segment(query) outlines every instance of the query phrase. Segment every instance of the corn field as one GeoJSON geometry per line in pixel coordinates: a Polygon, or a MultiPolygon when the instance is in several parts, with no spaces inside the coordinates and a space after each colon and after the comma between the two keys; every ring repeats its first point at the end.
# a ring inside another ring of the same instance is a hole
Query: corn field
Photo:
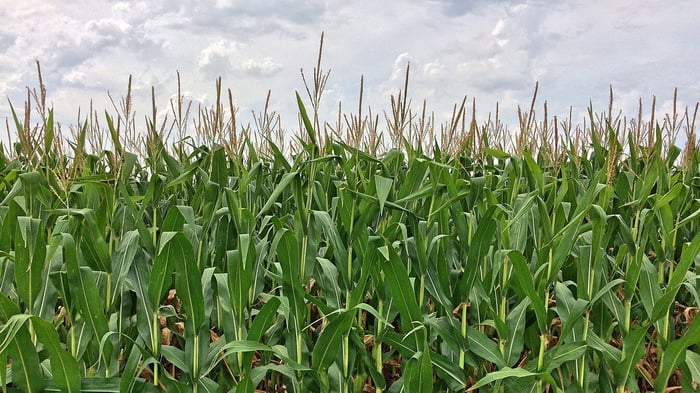
{"type": "Polygon", "coordinates": [[[238,125],[233,97],[217,84],[217,99],[213,108],[199,108],[194,117],[182,98],[171,104],[171,118],[157,120],[155,106],[142,129],[134,119],[129,90],[112,115],[90,112],[77,128],[62,132],[45,100],[45,87],[29,91],[25,106],[7,124],[13,140],[0,153],[0,350],[2,391],[201,392],[592,392],[697,391],[700,374],[700,324],[697,320],[700,249],[700,158],[695,141],[695,112],[674,113],[660,119],[628,118],[614,115],[612,93],[609,111],[590,114],[583,127],[545,116],[535,119],[535,98],[528,111],[520,111],[520,132],[512,138],[496,117],[478,125],[465,100],[455,106],[452,121],[440,126],[425,109],[414,113],[407,98],[408,79],[383,116],[361,112],[339,115],[337,123],[321,123],[317,110],[328,74],[321,72],[320,59],[305,97],[297,93],[301,130],[289,139],[279,127],[277,115],[266,107],[251,126],[238,125]],[[685,147],[673,145],[680,130],[685,132],[685,147]],[[191,116],[195,132],[185,129],[191,116]]]}

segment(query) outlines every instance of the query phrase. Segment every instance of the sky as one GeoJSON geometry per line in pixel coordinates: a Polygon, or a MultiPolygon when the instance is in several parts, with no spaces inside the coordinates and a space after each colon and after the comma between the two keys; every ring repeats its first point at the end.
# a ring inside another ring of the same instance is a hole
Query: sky
{"type": "Polygon", "coordinates": [[[215,79],[221,75],[224,88],[231,88],[242,123],[252,122],[251,111],[262,112],[267,94],[271,90],[270,108],[280,114],[283,129],[298,128],[295,91],[305,92],[300,69],[310,78],[316,63],[320,34],[325,33],[322,67],[331,72],[321,104],[321,120],[335,122],[339,100],[346,110],[356,111],[360,77],[364,76],[364,104],[378,114],[390,109],[390,96],[402,89],[406,65],[410,62],[409,95],[417,111],[425,98],[438,121],[447,120],[455,103],[476,98],[477,121],[483,122],[499,101],[501,117],[514,129],[517,106],[529,107],[535,83],[539,82],[537,110],[547,101],[550,115],[566,116],[572,106],[575,124],[582,120],[590,101],[598,112],[607,110],[610,85],[615,93],[615,110],[636,118],[640,97],[647,115],[655,94],[659,113],[670,109],[675,87],[681,107],[693,107],[700,99],[700,3],[696,0],[564,0],[560,1],[476,0],[383,1],[371,0],[279,0],[275,1],[199,0],[106,1],[0,0],[0,120],[10,117],[8,99],[20,109],[26,97],[26,87],[37,87],[36,60],[40,61],[48,101],[64,128],[76,123],[80,107],[83,115],[91,102],[97,111],[112,110],[109,95],[117,99],[125,95],[128,77],[132,74],[137,126],[150,111],[151,86],[155,88],[160,114],[168,110],[169,100],[177,95],[177,71],[181,75],[183,93],[197,105],[211,106],[215,95],[215,79]]]}

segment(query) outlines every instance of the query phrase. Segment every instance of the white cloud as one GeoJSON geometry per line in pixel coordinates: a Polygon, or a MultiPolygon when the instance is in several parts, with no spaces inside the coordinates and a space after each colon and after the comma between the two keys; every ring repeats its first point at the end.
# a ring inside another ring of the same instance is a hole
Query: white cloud
{"type": "Polygon", "coordinates": [[[242,63],[240,67],[243,72],[251,76],[264,77],[273,75],[279,72],[283,69],[283,66],[270,57],[267,57],[260,60],[249,59],[242,63]]]}
{"type": "Polygon", "coordinates": [[[76,70],[72,70],[62,76],[62,82],[65,82],[66,84],[73,85],[83,85],[85,81],[86,77],[86,74],[82,72],[76,70]]]}
{"type": "Polygon", "coordinates": [[[498,19],[498,20],[494,28],[491,32],[491,35],[495,36],[499,36],[503,31],[505,26],[505,23],[503,19],[498,19]]]}
{"type": "MultiPolygon", "coordinates": [[[[295,90],[305,91],[298,70],[303,67],[308,79],[316,63],[319,33],[325,31],[323,69],[333,69],[322,107],[324,119],[335,122],[338,99],[343,101],[343,108],[356,108],[360,75],[365,75],[364,103],[379,113],[389,106],[388,96],[403,88],[405,65],[411,63],[409,94],[416,104],[429,97],[429,107],[439,114],[451,112],[453,103],[465,96],[476,97],[481,119],[500,102],[502,118],[513,117],[518,104],[528,106],[535,80],[540,80],[539,104],[547,99],[551,113],[566,114],[570,105],[584,113],[589,101],[605,109],[609,85],[613,83],[620,108],[635,113],[639,96],[647,103],[655,93],[660,103],[670,99],[676,85],[683,101],[692,105],[700,96],[700,45],[695,15],[700,14],[700,3],[694,0],[681,0],[672,7],[660,0],[621,0],[612,5],[604,1],[551,3],[533,0],[478,1],[441,0],[396,2],[316,0],[302,2],[285,0],[276,3],[217,0],[215,7],[195,0],[95,2],[90,5],[28,0],[5,4],[0,10],[0,50],[0,96],[22,103],[26,86],[36,86],[35,60],[41,61],[45,81],[59,116],[65,111],[67,121],[73,121],[76,103],[104,102],[107,90],[114,95],[124,92],[129,74],[134,76],[135,102],[149,112],[150,86],[155,86],[163,109],[176,88],[175,71],[181,71],[183,86],[194,97],[213,97],[215,78],[221,75],[239,103],[247,108],[262,108],[268,88],[273,91],[271,105],[281,113],[284,126],[296,128],[295,90]]],[[[10,108],[0,103],[0,121],[6,117],[10,108]]]]}
{"type": "Polygon", "coordinates": [[[438,60],[437,60],[427,63],[423,67],[423,75],[428,78],[436,79],[444,76],[445,71],[446,67],[438,60]]]}
{"type": "Polygon", "coordinates": [[[231,69],[233,58],[236,53],[236,43],[221,39],[207,46],[207,47],[200,51],[197,62],[198,69],[209,77],[218,77],[217,73],[231,69]]]}

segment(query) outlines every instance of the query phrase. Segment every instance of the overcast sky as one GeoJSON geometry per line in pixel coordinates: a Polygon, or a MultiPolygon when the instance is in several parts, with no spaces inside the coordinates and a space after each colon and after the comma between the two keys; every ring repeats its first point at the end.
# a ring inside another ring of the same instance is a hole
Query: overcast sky
{"type": "Polygon", "coordinates": [[[662,1],[658,0],[472,1],[283,0],[275,1],[198,0],[108,1],[0,1],[0,119],[10,116],[6,97],[21,108],[27,86],[36,87],[36,59],[40,61],[49,99],[63,125],[76,121],[79,106],[86,109],[92,97],[96,110],[109,109],[108,92],[117,99],[125,93],[129,74],[133,75],[138,122],[150,111],[150,88],[155,85],[160,109],[167,109],[168,99],[176,94],[176,73],[179,69],[187,96],[211,106],[217,77],[222,75],[224,88],[231,88],[246,123],[252,110],[262,110],[267,90],[272,90],[271,108],[282,114],[283,128],[297,128],[295,90],[303,91],[300,67],[310,76],[315,65],[320,33],[325,30],[323,67],[332,71],[324,100],[324,119],[333,122],[338,101],[355,111],[361,74],[365,79],[365,102],[376,112],[389,109],[389,95],[402,87],[405,65],[411,61],[410,95],[416,108],[424,98],[441,120],[464,95],[477,100],[478,121],[483,121],[499,101],[503,118],[514,120],[517,105],[528,107],[535,81],[539,81],[538,108],[546,99],[550,114],[565,115],[573,105],[575,117],[585,112],[590,99],[597,110],[607,110],[609,85],[614,87],[617,108],[636,118],[638,100],[642,98],[647,113],[655,94],[661,110],[669,108],[675,86],[682,105],[694,106],[700,98],[700,1],[694,0],[662,1]]]}

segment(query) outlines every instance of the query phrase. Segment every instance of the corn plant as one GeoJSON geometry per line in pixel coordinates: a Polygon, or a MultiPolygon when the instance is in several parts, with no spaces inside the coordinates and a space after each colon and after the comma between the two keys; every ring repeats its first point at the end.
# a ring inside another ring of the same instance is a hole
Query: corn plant
{"type": "Polygon", "coordinates": [[[6,366],[0,370],[2,391],[32,391],[431,392],[493,391],[498,392],[627,392],[674,389],[696,392],[700,374],[697,266],[700,262],[700,160],[694,136],[695,115],[684,114],[687,143],[682,150],[668,141],[679,128],[676,112],[661,122],[612,118],[612,106],[600,115],[590,109],[588,123],[578,129],[556,119],[534,120],[535,99],[521,119],[520,135],[509,145],[497,116],[480,127],[476,122],[474,102],[471,122],[466,121],[465,98],[439,133],[424,106],[419,115],[409,107],[407,74],[402,91],[392,99],[392,112],[386,114],[387,133],[378,130],[379,117],[362,111],[344,116],[333,126],[320,122],[318,108],[328,75],[321,70],[320,53],[307,103],[296,94],[301,127],[289,149],[275,142],[274,115],[265,108],[255,130],[236,123],[236,108],[229,90],[227,110],[219,79],[215,107],[200,109],[194,136],[185,130],[189,108],[180,97],[172,106],[173,120],[157,120],[155,103],[144,130],[136,130],[129,90],[117,114],[91,115],[70,136],[62,134],[45,102],[45,88],[29,92],[23,118],[12,108],[15,143],[0,152],[0,357],[6,366]],[[40,121],[31,126],[31,100],[37,103],[40,121]]]}

